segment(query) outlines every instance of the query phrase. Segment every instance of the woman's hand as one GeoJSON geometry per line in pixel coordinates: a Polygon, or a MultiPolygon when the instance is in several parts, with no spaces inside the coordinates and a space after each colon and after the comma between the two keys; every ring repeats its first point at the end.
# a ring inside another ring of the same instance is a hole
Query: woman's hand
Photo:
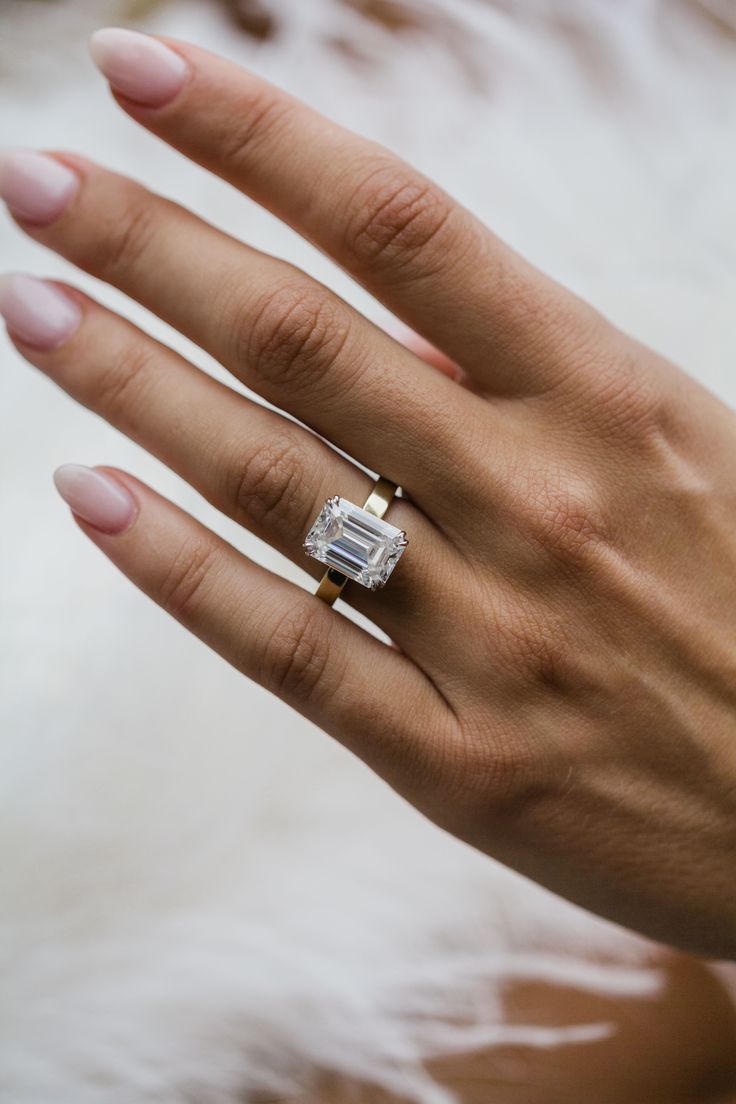
{"type": "Polygon", "coordinates": [[[461,378],[435,370],[299,270],[241,244],[171,203],[76,156],[13,153],[3,160],[0,189],[23,230],[89,272],[118,287],[192,339],[264,399],[298,419],[303,426],[230,390],[77,291],[19,276],[5,280],[0,299],[13,339],[24,355],[67,391],[160,457],[222,510],[319,577],[324,568],[304,556],[302,540],[326,498],[335,493],[361,504],[373,480],[321,438],[406,489],[387,515],[411,540],[385,591],[349,584],[344,596],[397,643],[389,648],[303,590],[266,572],[127,474],[63,468],[58,483],[89,537],[142,589],[232,663],[341,740],[436,823],[577,903],[661,940],[708,955],[736,956],[736,419],[716,398],[521,260],[441,190],[381,148],[345,132],[266,83],[192,46],[116,31],[97,35],[93,52],[130,117],[223,177],[314,241],[416,331],[461,367],[461,378]]]}

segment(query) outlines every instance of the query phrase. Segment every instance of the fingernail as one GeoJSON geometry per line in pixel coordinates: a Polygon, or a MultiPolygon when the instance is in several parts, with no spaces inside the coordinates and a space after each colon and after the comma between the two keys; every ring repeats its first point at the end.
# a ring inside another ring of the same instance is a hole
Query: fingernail
{"type": "Polygon", "coordinates": [[[38,152],[18,149],[3,151],[0,155],[0,196],[14,215],[21,219],[39,225],[48,225],[62,214],[79,186],[79,178],[75,172],[55,159],[38,152]]]}
{"type": "Polygon", "coordinates": [[[93,60],[115,91],[144,106],[159,107],[173,99],[185,83],[188,67],[183,58],[155,38],[139,32],[115,28],[108,28],[93,33],[90,42],[90,50],[93,60]]]}
{"type": "Polygon", "coordinates": [[[0,314],[4,319],[9,331],[23,342],[41,351],[50,351],[60,346],[73,334],[80,324],[82,312],[77,303],[54,284],[22,274],[11,274],[0,278],[0,314]]]}
{"type": "Polygon", "coordinates": [[[118,535],[130,527],[138,512],[137,504],[127,489],[119,482],[110,476],[98,470],[75,464],[67,464],[58,468],[54,474],[54,483],[59,493],[73,513],[93,527],[108,535],[118,535]]]}

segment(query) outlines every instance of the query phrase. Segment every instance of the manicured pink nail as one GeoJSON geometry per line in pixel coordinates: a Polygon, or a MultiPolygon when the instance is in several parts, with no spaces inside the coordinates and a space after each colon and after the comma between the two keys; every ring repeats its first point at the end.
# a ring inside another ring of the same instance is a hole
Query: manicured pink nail
{"type": "Polygon", "coordinates": [[[115,91],[144,106],[160,107],[172,100],[184,85],[189,67],[182,57],[155,38],[142,33],[123,29],[109,28],[95,32],[90,41],[90,50],[93,60],[115,91]]]}
{"type": "Polygon", "coordinates": [[[61,496],[75,515],[103,533],[110,535],[120,534],[130,527],[138,512],[137,504],[128,490],[114,478],[98,470],[75,464],[68,464],[60,467],[54,474],[55,485],[61,496]]]}
{"type": "Polygon", "coordinates": [[[11,274],[0,278],[0,314],[5,320],[9,331],[23,342],[41,351],[49,351],[58,347],[71,337],[81,322],[82,312],[77,303],[54,284],[22,274],[11,274]]]}
{"type": "Polygon", "coordinates": [[[37,225],[48,225],[62,214],[79,186],[79,178],[74,171],[53,158],[37,152],[25,150],[7,150],[0,153],[0,196],[14,215],[21,219],[37,225]]]}

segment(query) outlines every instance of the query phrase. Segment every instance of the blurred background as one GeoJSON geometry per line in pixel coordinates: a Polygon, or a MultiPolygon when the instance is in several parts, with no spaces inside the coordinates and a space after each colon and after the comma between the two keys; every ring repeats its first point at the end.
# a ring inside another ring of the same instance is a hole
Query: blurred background
{"type": "MultiPolygon", "coordinates": [[[[320,732],[237,675],[135,591],[78,532],[52,489],[51,472],[63,461],[121,466],[147,480],[260,561],[303,583],[297,570],[220,517],[160,464],[60,393],[21,361],[3,335],[0,357],[0,1099],[18,1104],[156,1101],[229,1104],[305,1085],[316,1068],[358,1077],[424,1104],[448,1101],[421,1066],[433,1054],[503,1034],[500,980],[534,960],[556,969],[603,958],[624,988],[649,985],[644,943],[561,902],[442,835],[320,732]]],[[[116,107],[86,55],[86,37],[98,26],[122,24],[191,40],[249,66],[350,127],[385,142],[442,183],[520,251],[589,299],[617,323],[672,357],[731,403],[736,397],[736,3],[727,0],[297,0],[3,0],[0,4],[0,144],[77,150],[137,178],[260,248],[287,257],[332,286],[383,326],[391,322],[384,310],[292,232],[134,125],[116,107]]],[[[4,213],[0,217],[1,268],[72,279],[219,375],[221,370],[136,306],[27,241],[4,213]]]]}

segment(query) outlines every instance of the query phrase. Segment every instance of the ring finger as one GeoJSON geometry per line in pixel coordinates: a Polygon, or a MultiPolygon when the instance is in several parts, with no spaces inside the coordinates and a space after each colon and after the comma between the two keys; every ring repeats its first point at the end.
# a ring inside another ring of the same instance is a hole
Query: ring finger
{"type": "MultiPolygon", "coordinates": [[[[370,490],[372,479],[305,428],[225,387],[129,323],[75,290],[17,275],[7,278],[0,291],[0,307],[19,350],[74,398],[97,413],[171,467],[216,506],[318,578],[325,568],[305,555],[302,544],[307,529],[326,498],[336,493],[361,505],[370,490]]],[[[436,563],[449,555],[438,532],[409,502],[398,499],[391,506],[390,521],[410,534],[412,546],[392,580],[390,602],[358,585],[349,587],[344,595],[401,644],[417,634],[421,611],[433,608],[428,594],[436,563]]]]}

